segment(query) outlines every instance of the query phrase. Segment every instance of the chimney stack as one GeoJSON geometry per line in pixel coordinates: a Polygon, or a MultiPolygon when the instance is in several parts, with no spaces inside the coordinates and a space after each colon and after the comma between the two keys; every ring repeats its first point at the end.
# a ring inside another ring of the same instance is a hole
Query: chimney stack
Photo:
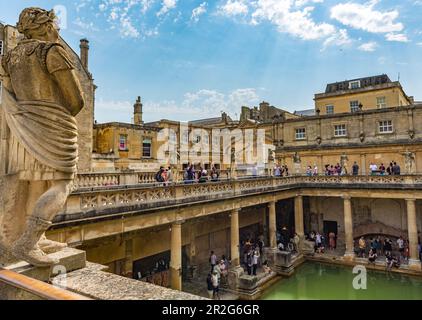
{"type": "Polygon", "coordinates": [[[143,125],[143,106],[141,102],[141,97],[139,96],[135,104],[134,105],[134,124],[137,125],[143,125]]]}
{"type": "Polygon", "coordinates": [[[88,70],[88,66],[89,50],[89,42],[86,38],[80,40],[80,57],[83,67],[87,70],[88,70]]]}

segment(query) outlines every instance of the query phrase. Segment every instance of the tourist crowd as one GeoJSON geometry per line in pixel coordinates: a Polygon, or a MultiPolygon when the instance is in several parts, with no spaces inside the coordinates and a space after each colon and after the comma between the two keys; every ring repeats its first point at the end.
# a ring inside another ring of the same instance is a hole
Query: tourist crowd
{"type": "MultiPolygon", "coordinates": [[[[240,265],[249,276],[257,276],[259,271],[268,274],[272,272],[268,265],[267,261],[262,262],[261,258],[264,246],[264,237],[260,236],[255,242],[248,238],[246,241],[241,241],[239,248],[240,257],[241,257],[240,265]]],[[[208,294],[210,299],[221,299],[219,294],[221,285],[228,285],[228,272],[231,262],[223,255],[221,259],[218,258],[214,251],[211,251],[209,259],[210,267],[210,271],[207,277],[207,286],[208,294]]]]}
{"type": "Polygon", "coordinates": [[[335,250],[337,246],[337,235],[333,232],[329,232],[327,236],[327,237],[322,234],[318,232],[312,231],[312,232],[308,234],[305,236],[306,240],[310,241],[315,243],[314,247],[314,251],[317,253],[325,253],[325,252],[327,248],[330,250],[335,250]]]}

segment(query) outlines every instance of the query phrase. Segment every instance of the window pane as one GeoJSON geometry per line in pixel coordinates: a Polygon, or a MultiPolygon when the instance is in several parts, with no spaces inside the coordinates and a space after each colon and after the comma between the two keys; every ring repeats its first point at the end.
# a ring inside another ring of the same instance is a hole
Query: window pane
{"type": "Polygon", "coordinates": [[[382,133],[392,133],[393,131],[393,127],[391,119],[386,121],[380,121],[379,124],[379,132],[382,133]]]}
{"type": "Polygon", "coordinates": [[[350,101],[350,106],[351,112],[357,112],[359,109],[359,101],[350,101]]]}
{"type": "Polygon", "coordinates": [[[327,105],[326,108],[326,113],[329,114],[334,114],[334,106],[332,105],[327,105]]]}
{"type": "Polygon", "coordinates": [[[378,97],[377,100],[377,108],[382,109],[380,108],[385,108],[387,107],[386,102],[386,97],[378,97]]]}
{"type": "Polygon", "coordinates": [[[120,150],[125,151],[127,150],[127,136],[123,135],[120,135],[119,148],[120,150]]]}
{"type": "Polygon", "coordinates": [[[306,129],[304,128],[298,128],[300,129],[296,129],[296,138],[297,140],[301,140],[306,139],[306,129]]]}
{"type": "Polygon", "coordinates": [[[344,124],[340,124],[342,125],[335,125],[335,136],[339,137],[342,136],[346,136],[347,132],[346,129],[346,125],[344,124]]]}
{"type": "Polygon", "coordinates": [[[145,138],[143,141],[143,157],[151,157],[151,151],[152,139],[148,138],[145,138]]]}

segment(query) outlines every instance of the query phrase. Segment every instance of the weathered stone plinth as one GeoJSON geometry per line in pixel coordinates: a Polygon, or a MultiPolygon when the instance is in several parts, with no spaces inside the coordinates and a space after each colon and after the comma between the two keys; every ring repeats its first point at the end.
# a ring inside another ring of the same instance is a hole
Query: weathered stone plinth
{"type": "MultiPolygon", "coordinates": [[[[87,267],[86,266],[86,255],[85,251],[70,248],[66,248],[58,252],[49,255],[50,257],[59,259],[60,263],[54,266],[42,268],[40,267],[35,267],[25,262],[19,262],[3,267],[6,269],[29,277],[40,281],[47,282],[59,274],[67,273],[87,267]]],[[[37,297],[22,290],[8,286],[4,284],[0,283],[0,300],[29,300],[38,299],[37,297]]]]}
{"type": "Polygon", "coordinates": [[[88,264],[87,267],[70,273],[66,275],[57,276],[54,280],[57,285],[62,288],[97,300],[208,300],[198,296],[158,286],[148,283],[123,277],[110,273],[102,271],[97,264],[88,264]]]}
{"type": "Polygon", "coordinates": [[[313,256],[315,252],[315,242],[304,240],[305,241],[301,241],[301,246],[300,250],[303,255],[306,256],[313,256]]]}
{"type": "Polygon", "coordinates": [[[292,275],[294,271],[294,267],[292,261],[292,254],[289,252],[281,251],[277,249],[273,248],[264,248],[263,259],[268,261],[268,263],[272,270],[278,274],[284,276],[288,276],[292,275]]]}
{"type": "Polygon", "coordinates": [[[421,266],[421,262],[417,260],[415,260],[409,259],[409,269],[415,271],[420,271],[418,272],[422,271],[421,266]]]}
{"type": "Polygon", "coordinates": [[[240,277],[244,274],[244,271],[242,267],[238,266],[230,269],[228,275],[228,285],[230,290],[236,291],[239,286],[239,281],[240,277]]]}
{"type": "Polygon", "coordinates": [[[254,300],[258,299],[261,294],[263,289],[277,276],[277,273],[273,272],[269,274],[260,273],[255,276],[246,275],[242,267],[237,267],[230,270],[228,275],[229,289],[231,292],[236,293],[241,300],[254,300]]]}

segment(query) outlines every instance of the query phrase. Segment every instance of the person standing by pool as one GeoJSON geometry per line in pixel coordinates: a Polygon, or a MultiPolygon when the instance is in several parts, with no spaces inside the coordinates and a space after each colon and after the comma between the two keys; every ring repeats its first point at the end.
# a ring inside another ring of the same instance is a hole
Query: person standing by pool
{"type": "Polygon", "coordinates": [[[211,254],[209,260],[211,267],[211,274],[214,270],[215,265],[216,267],[217,261],[217,257],[214,252],[215,251],[211,251],[211,254]]]}
{"type": "Polygon", "coordinates": [[[384,254],[387,256],[391,254],[392,252],[392,244],[390,239],[388,238],[386,238],[384,242],[384,254]]]}
{"type": "Polygon", "coordinates": [[[210,272],[207,277],[207,291],[209,299],[213,299],[214,293],[214,286],[213,288],[212,276],[210,272]]]}
{"type": "Polygon", "coordinates": [[[253,255],[252,260],[253,258],[253,275],[256,276],[257,274],[258,263],[259,261],[260,255],[259,250],[260,249],[256,248],[253,255]]]}
{"type": "Polygon", "coordinates": [[[214,271],[211,278],[213,289],[213,298],[219,300],[220,300],[219,291],[219,281],[218,272],[216,271],[214,271]]]}
{"type": "Polygon", "coordinates": [[[401,235],[397,241],[397,243],[399,250],[400,254],[399,259],[404,258],[404,240],[402,236],[401,235]]]}
{"type": "Polygon", "coordinates": [[[364,258],[365,257],[366,249],[366,242],[363,236],[362,236],[359,241],[359,256],[364,258]]]}
{"type": "Polygon", "coordinates": [[[329,235],[329,246],[330,250],[334,250],[336,247],[336,234],[334,232],[330,232],[329,235]]]}

